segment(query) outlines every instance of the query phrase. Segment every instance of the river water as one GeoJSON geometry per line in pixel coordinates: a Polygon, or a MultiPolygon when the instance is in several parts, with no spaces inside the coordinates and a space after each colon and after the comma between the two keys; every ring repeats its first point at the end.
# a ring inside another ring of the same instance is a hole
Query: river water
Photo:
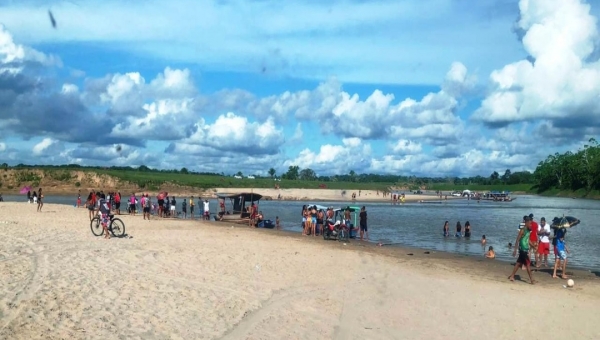
{"type": "MultiPolygon", "coordinates": [[[[600,269],[600,229],[597,221],[600,221],[600,201],[591,200],[532,196],[522,195],[512,202],[500,202],[461,200],[452,200],[439,204],[408,203],[396,205],[388,203],[356,202],[351,205],[365,205],[368,212],[369,237],[371,242],[395,243],[400,245],[467,255],[483,256],[484,250],[480,243],[482,235],[486,236],[489,245],[493,246],[500,260],[511,260],[512,251],[507,246],[509,242],[514,243],[518,230],[518,225],[524,215],[534,214],[536,222],[543,216],[550,222],[554,216],[570,215],[579,218],[582,222],[568,232],[566,240],[571,252],[569,259],[570,266],[592,269],[600,269]],[[468,220],[471,224],[472,235],[470,239],[450,237],[445,239],[442,232],[443,226],[445,220],[449,221],[451,234],[454,234],[456,222],[460,221],[462,225],[468,220]]],[[[261,201],[259,206],[265,217],[273,220],[279,215],[283,229],[292,231],[301,232],[301,220],[300,213],[302,205],[310,203],[338,207],[347,206],[348,202],[261,201]]],[[[44,197],[46,203],[53,203],[74,205],[76,198],[71,196],[48,196],[44,197]]],[[[4,196],[5,201],[24,201],[24,196],[4,196]]],[[[218,205],[216,200],[211,200],[211,211],[216,212],[218,205]]],[[[82,213],[82,222],[87,223],[87,214],[82,213]]],[[[553,258],[552,249],[549,257],[553,258]]],[[[177,209],[180,210],[180,199],[177,209]]]]}

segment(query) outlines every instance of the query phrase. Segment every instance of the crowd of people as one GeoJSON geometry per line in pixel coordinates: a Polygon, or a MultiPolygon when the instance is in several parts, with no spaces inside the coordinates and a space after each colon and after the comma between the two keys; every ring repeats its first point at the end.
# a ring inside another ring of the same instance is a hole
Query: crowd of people
{"type": "MultiPolygon", "coordinates": [[[[156,200],[149,194],[145,193],[138,196],[132,192],[126,202],[125,210],[127,214],[135,216],[141,213],[143,218],[148,220],[152,217],[165,218],[180,218],[187,219],[189,214],[189,218],[195,219],[195,212],[196,202],[203,205],[202,215],[202,219],[206,220],[210,220],[211,216],[210,209],[210,203],[208,199],[203,200],[198,196],[197,201],[193,195],[189,200],[183,198],[178,209],[178,203],[176,197],[160,194],[156,196],[156,200]]],[[[108,207],[117,215],[121,215],[121,208],[122,196],[120,192],[109,192],[105,194],[103,191],[97,191],[91,190],[82,206],[89,210],[89,218],[92,219],[97,212],[100,205],[100,199],[105,199],[108,207]]],[[[77,199],[77,207],[82,207],[81,191],[79,191],[77,199]]],[[[224,202],[220,202],[223,211],[224,209],[224,202]]]]}
{"type": "MultiPolygon", "coordinates": [[[[550,245],[552,245],[554,256],[553,278],[559,278],[557,274],[558,270],[561,270],[560,278],[564,279],[568,279],[566,272],[569,250],[565,240],[567,229],[563,227],[553,227],[547,223],[545,218],[542,217],[539,224],[534,220],[534,215],[524,216],[523,220],[519,226],[519,231],[514,246],[513,254],[514,258],[518,255],[513,271],[509,277],[509,280],[514,281],[514,277],[519,268],[527,270],[531,285],[535,283],[532,273],[531,266],[532,264],[535,268],[548,267],[548,257],[550,253],[550,245]]],[[[510,243],[508,247],[513,247],[510,243]]]]}
{"type": "MultiPolygon", "coordinates": [[[[531,267],[538,268],[545,267],[549,267],[549,262],[550,248],[552,248],[554,256],[553,278],[559,278],[568,279],[566,272],[567,259],[569,250],[565,242],[565,238],[567,230],[565,227],[559,228],[553,227],[546,221],[545,216],[541,218],[539,223],[533,219],[535,215],[531,214],[524,217],[519,225],[518,233],[513,247],[513,243],[508,243],[508,248],[513,250],[512,255],[517,258],[516,264],[512,273],[509,277],[510,281],[514,281],[514,276],[519,268],[527,271],[531,284],[536,283],[533,279],[531,267]],[[560,269],[561,275],[556,275],[560,269]]],[[[464,230],[460,221],[456,223],[456,230],[454,237],[471,238],[471,223],[467,220],[464,225],[464,230]]],[[[497,258],[493,246],[489,246],[486,252],[487,239],[485,235],[482,235],[481,244],[484,248],[484,257],[491,259],[497,258]]],[[[443,228],[443,233],[444,237],[452,237],[449,226],[449,221],[445,221],[443,228]]]]}
{"type": "MultiPolygon", "coordinates": [[[[323,232],[323,228],[327,228],[329,224],[339,223],[334,220],[335,215],[333,207],[328,207],[327,209],[319,208],[315,205],[303,205],[301,214],[302,218],[302,235],[306,236],[310,235],[317,236],[323,232]]],[[[359,231],[360,236],[360,240],[368,239],[367,213],[365,205],[360,209],[359,218],[359,227],[353,226],[351,213],[353,209],[347,208],[343,210],[343,221],[339,221],[343,228],[347,229],[351,236],[353,231],[359,231]]]]}

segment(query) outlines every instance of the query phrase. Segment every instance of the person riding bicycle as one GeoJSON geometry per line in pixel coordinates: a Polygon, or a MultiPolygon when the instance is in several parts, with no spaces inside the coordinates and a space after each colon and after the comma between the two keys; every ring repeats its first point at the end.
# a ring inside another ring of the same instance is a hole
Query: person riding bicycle
{"type": "Polygon", "coordinates": [[[101,214],[100,218],[101,224],[103,228],[106,240],[110,238],[109,230],[108,229],[108,225],[110,222],[110,207],[106,199],[104,194],[103,193],[100,197],[98,205],[98,210],[101,214]]]}

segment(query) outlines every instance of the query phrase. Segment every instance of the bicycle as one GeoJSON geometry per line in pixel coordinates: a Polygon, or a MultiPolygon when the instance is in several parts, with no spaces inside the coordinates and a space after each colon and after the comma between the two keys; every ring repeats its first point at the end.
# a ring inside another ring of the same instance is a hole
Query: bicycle
{"type": "MultiPolygon", "coordinates": [[[[125,234],[125,226],[124,222],[120,219],[115,217],[114,213],[109,215],[110,222],[108,226],[108,229],[114,237],[123,237],[125,234]]],[[[91,221],[90,226],[93,235],[97,236],[101,236],[104,234],[104,230],[102,226],[100,216],[96,215],[91,221]]]]}

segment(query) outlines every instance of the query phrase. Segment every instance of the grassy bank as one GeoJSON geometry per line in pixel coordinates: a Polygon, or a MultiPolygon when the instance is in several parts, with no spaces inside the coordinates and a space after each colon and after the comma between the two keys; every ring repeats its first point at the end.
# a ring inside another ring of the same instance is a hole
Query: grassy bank
{"type": "Polygon", "coordinates": [[[596,199],[600,199],[600,191],[598,190],[587,191],[582,189],[575,191],[555,189],[555,188],[543,192],[538,195],[549,197],[566,197],[579,198],[596,199]]]}

